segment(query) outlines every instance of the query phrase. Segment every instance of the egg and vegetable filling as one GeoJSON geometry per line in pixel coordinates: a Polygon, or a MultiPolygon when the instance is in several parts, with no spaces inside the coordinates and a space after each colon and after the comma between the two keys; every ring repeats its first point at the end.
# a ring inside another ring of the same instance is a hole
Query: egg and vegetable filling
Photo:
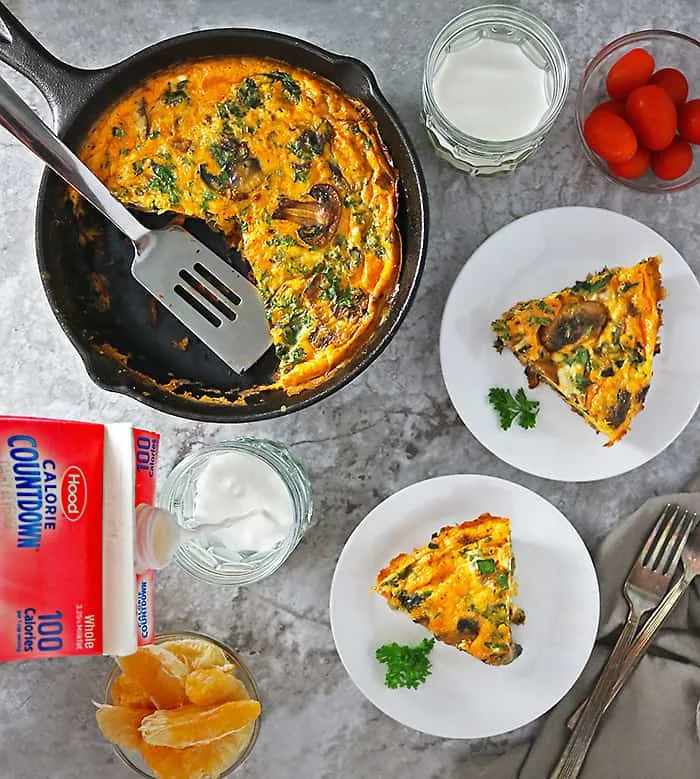
{"type": "Polygon", "coordinates": [[[392,608],[406,612],[414,622],[424,625],[439,640],[468,653],[488,664],[497,665],[508,664],[521,653],[521,647],[512,641],[511,622],[520,623],[524,622],[524,613],[512,605],[512,598],[516,590],[513,576],[514,560],[512,552],[509,519],[484,513],[475,520],[443,528],[432,536],[428,543],[409,554],[399,554],[379,573],[374,590],[384,597],[392,608]]]}
{"type": "Polygon", "coordinates": [[[398,177],[368,109],[319,76],[264,58],[224,58],[184,64],[156,75],[106,111],[89,133],[79,155],[121,202],[137,209],[204,219],[244,255],[263,297],[280,366],[278,385],[292,393],[319,382],[361,347],[386,312],[401,266],[401,245],[396,223],[398,177]]]}
{"type": "Polygon", "coordinates": [[[659,332],[662,322],[660,302],[664,296],[659,267],[660,257],[651,257],[631,267],[605,269],[566,289],[543,298],[517,304],[491,324],[497,338],[494,346],[500,351],[507,347],[525,367],[530,387],[534,388],[542,380],[548,384],[597,431],[607,436],[606,446],[612,445],[628,432],[633,418],[641,411],[651,382],[653,357],[659,350],[659,332]]]}

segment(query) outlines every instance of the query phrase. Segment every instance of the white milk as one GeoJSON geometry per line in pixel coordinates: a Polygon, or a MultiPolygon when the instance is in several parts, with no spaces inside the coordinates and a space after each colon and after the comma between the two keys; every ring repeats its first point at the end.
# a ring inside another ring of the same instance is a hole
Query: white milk
{"type": "Polygon", "coordinates": [[[518,45],[490,38],[482,38],[462,50],[448,52],[433,80],[433,90],[435,101],[449,122],[467,135],[487,141],[506,141],[526,135],[536,129],[549,106],[546,90],[547,74],[526,56],[518,45]]]}
{"type": "Polygon", "coordinates": [[[279,474],[261,459],[249,453],[232,451],[215,455],[210,459],[197,480],[195,504],[195,516],[199,524],[221,524],[223,528],[199,539],[200,545],[211,548],[217,555],[225,558],[228,552],[235,553],[243,551],[265,552],[271,549],[286,537],[294,521],[294,508],[289,491],[279,474]],[[241,517],[233,522],[231,517],[241,517]]]}

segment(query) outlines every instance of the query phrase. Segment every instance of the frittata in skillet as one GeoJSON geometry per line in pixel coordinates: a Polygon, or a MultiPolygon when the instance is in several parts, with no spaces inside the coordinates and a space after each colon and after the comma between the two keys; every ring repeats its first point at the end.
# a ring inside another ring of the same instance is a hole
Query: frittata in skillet
{"type": "Polygon", "coordinates": [[[512,552],[509,519],[485,514],[476,519],[454,526],[443,527],[426,545],[408,554],[397,555],[379,574],[374,589],[386,599],[392,608],[406,612],[414,622],[424,625],[438,640],[456,647],[491,665],[508,664],[521,653],[521,647],[512,641],[511,622],[522,623],[525,615],[511,604],[515,589],[513,574],[514,560],[512,552]]]}
{"type": "Polygon", "coordinates": [[[279,385],[291,393],[319,382],[361,347],[385,312],[401,267],[401,244],[396,224],[397,176],[368,108],[322,78],[271,60],[251,58],[221,58],[181,65],[150,79],[106,112],[90,132],[79,155],[124,204],[150,212],[170,212],[202,219],[224,234],[230,245],[240,249],[263,296],[280,365],[279,385]]]}
{"type": "Polygon", "coordinates": [[[642,410],[652,376],[653,357],[659,350],[659,332],[662,322],[660,302],[664,296],[659,267],[660,257],[651,257],[631,267],[605,269],[566,289],[543,298],[517,304],[492,323],[498,351],[508,348],[525,367],[531,389],[543,380],[559,393],[565,401],[595,429],[609,437],[606,446],[612,445],[627,433],[633,418],[642,410]]]}

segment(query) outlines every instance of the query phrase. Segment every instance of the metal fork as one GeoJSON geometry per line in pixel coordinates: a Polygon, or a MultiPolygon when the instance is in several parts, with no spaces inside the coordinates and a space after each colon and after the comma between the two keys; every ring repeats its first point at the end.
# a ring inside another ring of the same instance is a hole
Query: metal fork
{"type": "Polygon", "coordinates": [[[605,704],[609,697],[643,615],[657,605],[667,591],[682,551],[682,547],[692,525],[688,512],[681,510],[680,506],[668,504],[663,510],[626,579],[623,590],[629,608],[627,620],[556,766],[550,775],[550,779],[573,779],[578,776],[603,714],[605,704]]]}
{"type": "MultiPolygon", "coordinates": [[[[626,683],[651,643],[655,635],[667,617],[673,610],[696,576],[700,576],[700,524],[697,525],[687,541],[682,547],[681,558],[683,573],[668,591],[666,595],[634,639],[609,698],[604,707],[605,712],[621,689],[626,683]]],[[[567,722],[568,729],[573,729],[585,706],[585,700],[567,722]]],[[[694,513],[691,518],[691,526],[697,521],[694,513]]]]}

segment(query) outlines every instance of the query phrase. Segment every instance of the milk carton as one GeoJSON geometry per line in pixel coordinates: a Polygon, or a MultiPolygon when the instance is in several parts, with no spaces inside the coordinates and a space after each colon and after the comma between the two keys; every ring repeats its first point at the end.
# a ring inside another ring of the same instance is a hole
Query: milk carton
{"type": "Polygon", "coordinates": [[[67,655],[128,654],[153,641],[153,570],[135,572],[134,549],[134,522],[136,505],[155,503],[159,435],[121,423],[106,425],[71,421],[0,416],[0,661],[32,659],[67,655]]]}

